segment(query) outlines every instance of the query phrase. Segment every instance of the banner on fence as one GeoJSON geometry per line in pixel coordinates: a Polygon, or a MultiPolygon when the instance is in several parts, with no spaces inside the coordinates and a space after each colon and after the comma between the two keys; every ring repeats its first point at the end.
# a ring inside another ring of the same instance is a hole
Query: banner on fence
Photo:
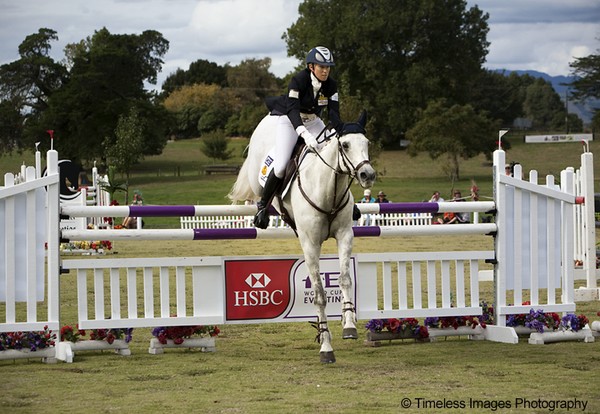
{"type": "MultiPolygon", "coordinates": [[[[315,320],[314,293],[305,259],[298,257],[291,258],[240,258],[224,260],[226,300],[226,322],[237,322],[264,321],[315,320]]],[[[339,279],[340,272],[339,259],[335,257],[322,257],[320,261],[320,275],[326,293],[328,317],[340,317],[343,300],[339,279]]],[[[355,268],[355,258],[351,257],[350,274],[355,289],[356,285],[355,268]]]]}

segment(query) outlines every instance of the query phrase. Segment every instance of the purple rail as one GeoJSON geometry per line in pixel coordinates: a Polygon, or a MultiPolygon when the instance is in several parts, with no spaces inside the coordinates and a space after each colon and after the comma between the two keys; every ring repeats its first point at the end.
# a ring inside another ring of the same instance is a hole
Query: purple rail
{"type": "MultiPolygon", "coordinates": [[[[72,217],[182,217],[205,216],[215,216],[219,215],[226,216],[254,215],[257,210],[255,205],[171,205],[119,206],[82,206],[62,205],[61,214],[72,217]]],[[[360,211],[365,214],[417,213],[470,212],[489,212],[495,210],[495,203],[491,201],[481,202],[446,202],[436,203],[420,202],[356,204],[360,211]]],[[[272,206],[270,210],[272,215],[278,214],[272,206]]]]}

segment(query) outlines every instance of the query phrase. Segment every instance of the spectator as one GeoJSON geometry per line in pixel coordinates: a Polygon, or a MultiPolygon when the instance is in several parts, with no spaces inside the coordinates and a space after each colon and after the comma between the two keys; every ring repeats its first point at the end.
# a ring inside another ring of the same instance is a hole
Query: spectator
{"type": "Polygon", "coordinates": [[[473,181],[472,180],[472,185],[470,189],[471,194],[470,195],[471,201],[479,201],[479,189],[475,182],[473,181]]]}
{"type": "Polygon", "coordinates": [[[376,202],[375,198],[371,196],[371,191],[370,189],[366,189],[365,191],[364,189],[363,197],[360,202],[363,203],[374,203],[376,202]]]}
{"type": "MultiPolygon", "coordinates": [[[[463,212],[459,213],[453,213],[455,214],[455,218],[456,220],[452,222],[454,223],[458,223],[462,224],[469,223],[470,221],[470,213],[466,212],[463,212]]],[[[452,201],[455,202],[462,202],[467,201],[462,196],[460,191],[459,190],[455,190],[453,194],[453,198],[452,201]]],[[[447,223],[450,224],[452,223],[447,223]]]]}
{"type": "Polygon", "coordinates": [[[434,191],[429,201],[430,202],[444,202],[445,200],[440,196],[440,192],[438,191],[434,191]]]}
{"type": "MultiPolygon", "coordinates": [[[[365,189],[363,195],[364,195],[360,202],[363,203],[375,203],[376,201],[374,197],[372,197],[370,189],[365,189]]],[[[369,214],[364,214],[363,213],[362,218],[364,218],[363,223],[364,226],[370,226],[371,224],[371,215],[369,214]]]]}
{"type": "MultiPolygon", "coordinates": [[[[125,217],[122,223],[122,227],[126,229],[133,229],[137,228],[137,217],[131,217],[127,216],[129,217],[125,217]]],[[[143,204],[143,199],[141,194],[142,193],[137,190],[135,190],[133,197],[133,199],[131,205],[134,206],[139,206],[143,204]]]]}
{"type": "MultiPolygon", "coordinates": [[[[430,199],[429,198],[429,202],[444,202],[445,200],[441,197],[440,192],[436,190],[437,191],[434,191],[430,199]]],[[[443,224],[443,215],[441,214],[433,214],[432,217],[432,223],[435,224],[443,224]]]]}
{"type": "Polygon", "coordinates": [[[379,191],[377,200],[375,201],[378,203],[389,203],[390,201],[386,198],[386,194],[382,191],[379,191]]]}
{"type": "MultiPolygon", "coordinates": [[[[445,212],[442,216],[437,218],[438,224],[454,224],[459,223],[464,224],[470,222],[470,213],[466,212],[459,213],[449,212],[445,212]]],[[[462,196],[460,190],[455,190],[453,193],[453,197],[452,202],[462,202],[466,201],[462,196]]]]}

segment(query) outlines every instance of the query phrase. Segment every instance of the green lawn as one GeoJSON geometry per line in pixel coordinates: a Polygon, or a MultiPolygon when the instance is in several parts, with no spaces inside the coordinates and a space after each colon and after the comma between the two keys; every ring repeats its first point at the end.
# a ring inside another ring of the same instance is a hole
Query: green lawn
{"type": "MultiPolygon", "coordinates": [[[[164,355],[149,355],[150,329],[136,329],[131,346],[132,356],[124,357],[108,352],[78,352],[73,364],[46,365],[34,360],[0,361],[0,404],[6,412],[16,413],[85,411],[90,413],[175,411],[218,413],[338,413],[459,412],[451,404],[465,405],[460,412],[551,412],[547,409],[516,406],[523,401],[579,401],[587,403],[586,412],[600,412],[598,385],[600,366],[600,341],[588,344],[569,342],[546,345],[528,345],[526,338],[514,345],[450,338],[431,343],[393,342],[374,348],[363,344],[365,321],[359,321],[359,341],[342,341],[340,324],[335,320],[331,324],[338,363],[322,366],[318,361],[319,345],[313,342],[315,331],[306,323],[238,325],[223,325],[215,353],[202,353],[196,350],[166,350],[164,355]],[[476,408],[477,401],[487,405],[488,409],[476,408]]],[[[142,190],[146,204],[222,204],[235,177],[228,175],[202,175],[202,167],[211,163],[201,153],[198,140],[170,142],[163,155],[146,159],[133,173],[130,188],[142,190]]],[[[411,159],[404,151],[386,151],[375,161],[381,177],[374,190],[384,189],[392,201],[421,201],[436,189],[448,196],[452,185],[443,175],[442,160],[432,161],[425,154],[411,159]]],[[[290,254],[302,254],[296,240],[227,240],[206,242],[114,241],[114,253],[119,257],[141,257],[290,254]]],[[[468,250],[493,249],[493,239],[487,236],[439,237],[412,237],[385,239],[355,239],[354,252],[468,250]]],[[[566,166],[579,166],[580,144],[524,144],[515,140],[506,160],[522,162],[525,170],[537,169],[540,176],[557,173],[566,166]]],[[[492,196],[490,162],[479,157],[461,163],[461,180],[454,186],[466,192],[473,178],[481,189],[481,196],[492,196]]],[[[75,323],[76,315],[74,274],[61,275],[62,317],[64,323],[75,323]]],[[[0,157],[1,172],[16,171],[23,160],[31,165],[33,155],[0,157]]],[[[599,302],[578,303],[578,312],[598,321],[599,302]]],[[[179,227],[178,219],[147,219],[147,226],[156,228],[179,227]]],[[[245,140],[234,140],[238,157],[227,162],[239,165],[245,140]]],[[[330,240],[324,244],[324,253],[335,253],[335,242],[330,240]]],[[[493,294],[491,286],[482,292],[482,299],[490,300],[493,294]]],[[[357,198],[363,191],[355,185],[353,192],[357,198]]]]}

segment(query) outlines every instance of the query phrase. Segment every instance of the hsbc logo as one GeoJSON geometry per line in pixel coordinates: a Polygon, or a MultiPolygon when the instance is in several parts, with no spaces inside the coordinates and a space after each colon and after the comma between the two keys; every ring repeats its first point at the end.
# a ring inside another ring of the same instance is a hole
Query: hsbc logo
{"type": "Polygon", "coordinates": [[[290,272],[297,259],[253,259],[233,259],[224,261],[226,298],[226,320],[263,320],[276,318],[282,315],[290,303],[290,272]]]}
{"type": "Polygon", "coordinates": [[[270,284],[271,280],[265,273],[252,273],[245,279],[245,283],[254,290],[233,291],[235,300],[234,306],[258,306],[281,305],[283,302],[283,291],[279,289],[271,290],[264,289],[270,284]]]}
{"type": "Polygon", "coordinates": [[[245,280],[246,284],[250,287],[255,289],[260,288],[264,288],[268,286],[271,281],[271,280],[266,274],[262,273],[251,273],[245,280]]]}

